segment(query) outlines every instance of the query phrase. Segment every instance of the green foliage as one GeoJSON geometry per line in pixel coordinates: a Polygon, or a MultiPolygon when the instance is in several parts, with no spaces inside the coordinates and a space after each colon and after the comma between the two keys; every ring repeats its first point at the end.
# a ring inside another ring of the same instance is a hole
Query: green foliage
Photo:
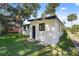
{"type": "Polygon", "coordinates": [[[71,32],[73,34],[79,38],[79,25],[73,25],[72,28],[68,28],[67,30],[71,32]]]}
{"type": "Polygon", "coordinates": [[[21,35],[20,38],[18,33],[8,33],[8,34],[0,36],[0,55],[1,55],[5,56],[3,55],[8,56],[19,56],[17,55],[23,56],[27,56],[25,55],[30,56],[28,55],[37,56],[63,56],[61,55],[69,56],[69,55],[73,56],[76,55],[74,56],[78,55],[78,53],[74,46],[69,37],[67,37],[67,33],[63,33],[65,34],[60,38],[60,42],[55,46],[50,46],[52,45],[44,46],[36,44],[39,42],[31,42],[27,41],[28,36],[21,35]]]}
{"type": "Polygon", "coordinates": [[[45,10],[46,14],[55,15],[56,8],[61,4],[58,3],[49,3],[46,7],[46,12],[45,10]]]}
{"type": "Polygon", "coordinates": [[[68,21],[72,21],[77,19],[77,15],[75,14],[72,14],[68,15],[67,19],[68,21]]]}
{"type": "Polygon", "coordinates": [[[25,3],[23,4],[16,4],[16,8],[15,8],[10,4],[8,4],[7,9],[7,11],[11,13],[12,15],[16,16],[20,19],[21,18],[25,18],[23,19],[28,18],[29,18],[32,14],[35,18],[38,10],[39,10],[40,6],[39,4],[35,3],[25,3]]]}
{"type": "Polygon", "coordinates": [[[11,33],[4,35],[0,36],[0,55],[5,56],[5,55],[8,56],[12,56],[25,55],[37,55],[37,51],[38,53],[40,49],[41,51],[41,49],[45,47],[42,47],[44,46],[38,45],[35,43],[28,42],[26,39],[27,39],[27,36],[21,35],[20,38],[18,33],[11,33]]]}
{"type": "Polygon", "coordinates": [[[2,14],[0,14],[0,20],[2,27],[1,33],[4,34],[8,31],[7,30],[9,23],[9,19],[7,18],[2,14]]]}
{"type": "MultiPolygon", "coordinates": [[[[4,3],[2,5],[0,9],[2,9],[0,10],[0,14],[3,14],[5,16],[5,14],[10,14],[6,16],[12,17],[12,19],[15,19],[16,21],[15,22],[18,22],[21,27],[23,25],[23,21],[30,18],[31,16],[36,17],[37,16],[37,12],[39,9],[40,8],[40,5],[38,3],[13,3],[13,4],[12,3],[10,4],[10,3],[8,3],[6,4],[4,3]],[[3,10],[4,12],[2,13],[2,11],[1,10],[3,10]],[[22,20],[23,19],[23,20],[22,20]]],[[[7,19],[8,17],[6,17],[7,19]]],[[[6,20],[6,19],[3,19],[6,20]]]]}
{"type": "Polygon", "coordinates": [[[79,25],[73,25],[72,28],[66,28],[73,33],[79,32],[79,25]]]}
{"type": "Polygon", "coordinates": [[[70,55],[74,56],[79,54],[78,53],[78,52],[70,38],[66,32],[62,35],[64,36],[61,36],[60,41],[58,44],[58,48],[59,46],[62,50],[64,56],[64,52],[67,53],[65,54],[69,56],[70,55]]]}
{"type": "MultiPolygon", "coordinates": [[[[73,21],[77,19],[77,15],[75,14],[70,14],[69,16],[68,14],[67,20],[72,22],[73,21]]],[[[77,27],[76,26],[75,24],[74,27],[73,25],[71,29],[70,29],[72,33],[74,33],[77,27]]]]}
{"type": "Polygon", "coordinates": [[[39,10],[40,6],[38,3],[4,3],[0,4],[1,9],[0,7],[0,14],[4,14],[3,15],[6,13],[10,13],[11,14],[7,16],[14,16],[20,18],[18,19],[23,18],[29,18],[31,15],[35,17],[37,16],[37,11],[39,10]],[[1,12],[4,11],[3,13],[1,12]]]}
{"type": "MultiPolygon", "coordinates": [[[[4,4],[6,3],[1,3],[3,4],[0,4],[1,5],[0,12],[0,21],[3,25],[5,29],[6,28],[7,31],[8,26],[8,22],[10,25],[11,20],[16,20],[14,22],[19,24],[20,28],[23,24],[23,21],[27,19],[28,19],[32,16],[36,17],[37,15],[37,11],[39,10],[40,6],[38,3],[15,3],[11,4],[13,3],[9,4],[11,3],[4,4]],[[5,14],[9,14],[10,15],[5,15],[5,14]],[[3,11],[5,12],[2,12],[3,11]],[[10,17],[10,18],[9,19],[9,17],[10,17]],[[23,17],[23,20],[22,19],[23,17]]],[[[6,30],[3,31],[1,32],[5,32],[4,31],[6,30]]]]}

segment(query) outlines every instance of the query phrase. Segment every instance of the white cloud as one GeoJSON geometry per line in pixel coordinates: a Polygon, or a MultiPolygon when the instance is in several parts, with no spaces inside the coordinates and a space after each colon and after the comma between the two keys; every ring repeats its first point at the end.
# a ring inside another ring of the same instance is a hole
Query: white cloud
{"type": "Polygon", "coordinates": [[[64,7],[59,9],[63,11],[67,9],[64,7]]]}
{"type": "Polygon", "coordinates": [[[79,3],[75,3],[76,6],[79,6],[79,3]]]}
{"type": "Polygon", "coordinates": [[[63,19],[66,19],[68,17],[65,16],[63,16],[59,18],[63,19]]]}
{"type": "Polygon", "coordinates": [[[58,18],[62,21],[66,20],[67,17],[65,16],[61,16],[58,18]]]}

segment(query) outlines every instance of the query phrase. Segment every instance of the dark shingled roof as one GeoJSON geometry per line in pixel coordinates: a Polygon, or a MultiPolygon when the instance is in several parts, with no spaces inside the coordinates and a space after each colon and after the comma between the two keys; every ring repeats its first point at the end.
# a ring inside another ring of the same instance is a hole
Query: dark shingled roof
{"type": "MultiPolygon", "coordinates": [[[[63,25],[64,25],[56,15],[53,16],[45,17],[45,20],[49,19],[47,20],[52,19],[56,19],[63,25]]],[[[35,19],[31,19],[27,21],[34,21],[39,20],[43,20],[43,18],[39,18],[35,19]]]]}
{"type": "MultiPolygon", "coordinates": [[[[45,17],[45,20],[50,19],[54,19],[58,17],[54,16],[48,16],[50,17],[45,17]]],[[[36,19],[31,19],[27,21],[29,21],[40,20],[44,19],[42,18],[38,18],[36,19]]]]}

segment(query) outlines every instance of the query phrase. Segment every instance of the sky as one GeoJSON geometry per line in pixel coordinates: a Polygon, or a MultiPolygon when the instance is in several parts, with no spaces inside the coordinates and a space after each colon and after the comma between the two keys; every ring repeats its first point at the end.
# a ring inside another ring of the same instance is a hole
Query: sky
{"type": "MultiPolygon", "coordinates": [[[[67,27],[70,27],[75,24],[79,24],[79,3],[60,3],[60,5],[56,8],[56,12],[55,12],[58,17],[61,21],[66,23],[67,24],[63,24],[67,27]],[[78,18],[78,19],[72,22],[72,23],[68,21],[67,22],[67,17],[70,13],[71,15],[73,13],[77,14],[78,18]]],[[[41,17],[41,15],[46,9],[46,7],[47,3],[40,3],[40,8],[37,13],[38,17],[37,15],[37,18],[41,17]]],[[[14,7],[16,6],[14,5],[13,3],[14,7]]],[[[31,18],[33,18],[32,16],[31,18]]]]}
{"type": "MultiPolygon", "coordinates": [[[[56,9],[56,14],[61,21],[64,22],[65,21],[66,22],[65,26],[70,27],[70,26],[75,24],[79,24],[79,3],[61,3],[56,9]],[[67,21],[67,16],[70,14],[73,13],[77,14],[78,18],[78,19],[72,22],[72,23],[67,21]]],[[[38,18],[41,17],[41,13],[43,13],[45,11],[46,7],[47,4],[45,3],[40,4],[41,7],[38,11],[38,18]]]]}

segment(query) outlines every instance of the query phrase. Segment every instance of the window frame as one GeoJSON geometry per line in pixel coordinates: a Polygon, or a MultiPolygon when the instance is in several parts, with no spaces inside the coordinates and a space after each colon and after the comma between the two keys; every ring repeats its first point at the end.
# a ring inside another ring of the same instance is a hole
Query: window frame
{"type": "Polygon", "coordinates": [[[39,26],[39,31],[45,31],[45,23],[40,23],[39,26]]]}

